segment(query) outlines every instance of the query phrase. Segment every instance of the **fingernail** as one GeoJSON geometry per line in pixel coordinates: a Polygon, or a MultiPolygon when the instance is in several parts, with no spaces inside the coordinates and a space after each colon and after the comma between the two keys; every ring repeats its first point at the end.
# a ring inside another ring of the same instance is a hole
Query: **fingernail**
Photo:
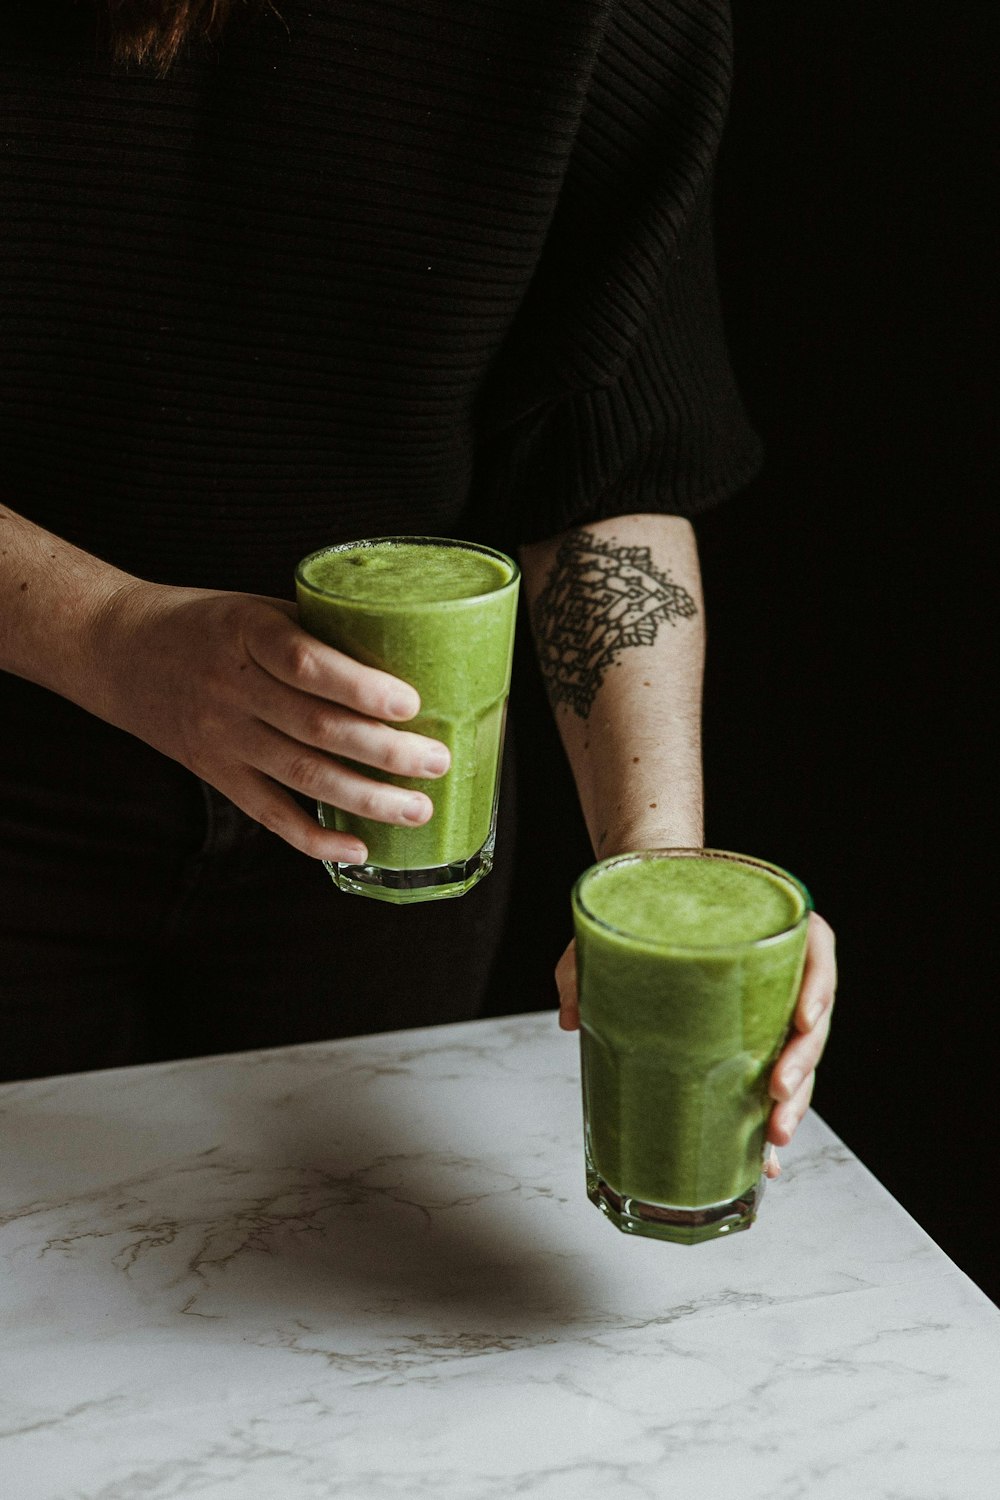
{"type": "Polygon", "coordinates": [[[805,1009],[804,1016],[807,1028],[810,1029],[816,1025],[823,1012],[823,1004],[821,1000],[815,1000],[805,1009]]]}
{"type": "Polygon", "coordinates": [[[426,758],[424,767],[426,774],[434,776],[440,775],[448,770],[450,763],[450,756],[447,750],[443,749],[429,752],[426,758]]]}
{"type": "Polygon", "coordinates": [[[793,1096],[803,1081],[804,1075],[801,1070],[794,1068],[789,1068],[783,1075],[783,1087],[789,1097],[793,1096]]]}
{"type": "Polygon", "coordinates": [[[416,823],[422,823],[426,821],[428,816],[427,807],[427,800],[422,797],[414,796],[404,803],[402,809],[402,815],[408,821],[416,823]]]}
{"type": "Polygon", "coordinates": [[[367,862],[368,852],[364,846],[359,844],[351,846],[345,851],[345,857],[344,862],[361,865],[367,862]]]}
{"type": "Polygon", "coordinates": [[[400,695],[390,700],[389,707],[390,716],[401,718],[409,718],[414,716],[419,708],[412,697],[400,695]]]}

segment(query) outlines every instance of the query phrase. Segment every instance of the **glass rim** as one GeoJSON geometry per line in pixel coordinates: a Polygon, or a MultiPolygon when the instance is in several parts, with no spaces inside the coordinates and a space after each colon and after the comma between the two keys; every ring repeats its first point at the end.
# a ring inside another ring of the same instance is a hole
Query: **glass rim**
{"type": "Polygon", "coordinates": [[[343,601],[362,608],[367,606],[378,611],[435,609],[444,604],[457,607],[478,603],[485,599],[505,594],[519,583],[521,572],[517,561],[504,552],[484,544],[461,539],[414,534],[394,534],[357,539],[328,545],[306,555],[297,564],[294,575],[296,584],[317,597],[343,601]],[[459,596],[451,599],[410,601],[362,599],[321,585],[305,577],[304,570],[313,561],[335,553],[386,545],[404,544],[462,549],[479,553],[501,562],[511,569],[511,576],[496,587],[477,594],[459,596]]]}
{"type": "Polygon", "coordinates": [[[702,955],[718,955],[744,952],[776,944],[798,932],[808,921],[814,905],[810,892],[801,880],[782,867],[758,857],[720,849],[678,846],[669,846],[622,852],[596,862],[581,873],[574,884],[571,894],[572,907],[598,928],[630,941],[658,951],[702,955]],[[760,938],[726,943],[687,943],[644,936],[615,925],[599,917],[588,908],[583,893],[584,884],[599,871],[620,864],[665,857],[684,858],[702,858],[727,861],[766,871],[787,883],[800,895],[803,903],[802,913],[789,926],[760,938]]]}

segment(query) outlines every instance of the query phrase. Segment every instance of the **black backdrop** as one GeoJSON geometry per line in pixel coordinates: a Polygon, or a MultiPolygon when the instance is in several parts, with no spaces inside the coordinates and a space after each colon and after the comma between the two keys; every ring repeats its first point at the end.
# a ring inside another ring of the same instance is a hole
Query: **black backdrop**
{"type": "MultiPolygon", "coordinates": [[[[992,277],[985,213],[993,188],[991,93],[1000,8],[991,0],[954,6],[917,0],[736,0],[737,82],[719,173],[717,208],[720,267],[731,349],[746,402],[768,451],[761,478],[698,525],[710,627],[705,712],[708,843],[766,856],[800,874],[839,935],[841,981],[835,1028],[814,1098],[820,1113],[948,1252],[996,1300],[1000,1300],[1000,1255],[988,1227],[997,1186],[993,857],[988,831],[996,755],[987,732],[989,635],[996,593],[987,533],[993,495],[992,277]]],[[[499,1003],[512,1011],[552,1002],[548,963],[568,934],[566,888],[590,854],[579,828],[574,794],[527,654],[518,663],[520,762],[531,759],[519,828],[522,895],[499,1003]]]]}

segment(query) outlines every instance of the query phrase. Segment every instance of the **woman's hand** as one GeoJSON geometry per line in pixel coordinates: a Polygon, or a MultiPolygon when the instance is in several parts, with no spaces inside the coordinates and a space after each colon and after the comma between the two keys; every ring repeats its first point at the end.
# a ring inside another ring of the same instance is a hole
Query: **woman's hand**
{"type": "MultiPolygon", "coordinates": [[[[815,1070],[825,1048],[830,1028],[837,981],[834,934],[828,923],[814,911],[810,914],[805,967],[790,1035],[772,1071],[769,1087],[770,1097],[776,1101],[769,1120],[767,1139],[773,1147],[787,1145],[809,1106],[815,1082],[815,1070]]],[[[766,1169],[768,1177],[776,1177],[781,1172],[773,1149],[766,1169]]]]}
{"type": "Polygon", "coordinates": [[[334,862],[363,862],[368,853],[355,837],[322,828],[289,794],[290,790],[379,822],[411,827],[428,822],[434,808],[428,796],[371,779],[343,763],[339,757],[403,777],[436,778],[448,770],[450,755],[443,743],[384,723],[411,719],[421,706],[415,689],[395,677],[363,665],[313,637],[299,626],[294,604],[262,596],[131,582],[118,589],[91,622],[94,689],[86,706],[176,760],[302,853],[334,862]]]}
{"type": "MultiPolygon", "coordinates": [[[[834,933],[825,920],[814,912],[810,914],[805,968],[792,1024],[793,1030],[772,1070],[769,1091],[775,1103],[770,1116],[766,1139],[773,1146],[787,1146],[809,1105],[815,1082],[815,1070],[824,1050],[829,1033],[837,979],[834,933]]],[[[557,965],[555,973],[560,999],[559,1026],[568,1032],[579,1028],[579,1013],[575,953],[575,945],[572,941],[557,965]]],[[[773,1148],[766,1167],[767,1176],[774,1178],[781,1172],[773,1148]]]]}

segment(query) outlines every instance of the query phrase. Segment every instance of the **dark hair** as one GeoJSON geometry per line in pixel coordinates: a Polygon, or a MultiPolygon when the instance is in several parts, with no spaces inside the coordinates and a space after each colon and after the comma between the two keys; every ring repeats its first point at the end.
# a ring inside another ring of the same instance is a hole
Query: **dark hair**
{"type": "Polygon", "coordinates": [[[98,7],[110,50],[117,63],[142,65],[162,75],[167,72],[187,43],[199,39],[217,40],[234,12],[250,7],[256,9],[271,8],[267,0],[98,0],[98,7]]]}

